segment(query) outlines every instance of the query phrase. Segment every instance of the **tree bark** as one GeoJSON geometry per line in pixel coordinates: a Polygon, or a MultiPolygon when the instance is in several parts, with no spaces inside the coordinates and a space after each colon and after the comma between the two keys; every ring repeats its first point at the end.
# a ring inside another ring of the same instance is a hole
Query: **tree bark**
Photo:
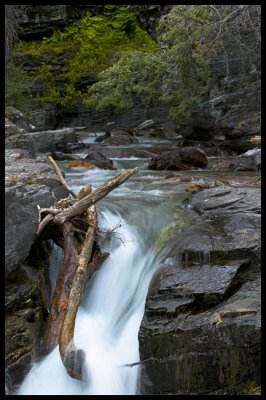
{"type": "Polygon", "coordinates": [[[58,343],[60,330],[65,316],[68,303],[69,293],[76,269],[78,257],[78,250],[79,246],[77,240],[74,236],[74,232],[71,228],[71,223],[67,222],[62,227],[64,239],[64,258],[57,279],[52,301],[49,312],[44,338],[44,350],[46,354],[53,350],[58,343]]]}
{"type": "Polygon", "coordinates": [[[77,350],[73,342],[76,315],[81,302],[86,282],[93,272],[95,267],[93,262],[89,263],[92,253],[96,233],[97,221],[96,208],[94,204],[87,210],[89,226],[86,235],[81,252],[78,258],[78,262],[77,267],[70,292],[64,320],[61,328],[59,340],[59,348],[62,361],[66,368],[69,375],[73,378],[83,380],[83,366],[85,359],[85,354],[83,350],[77,350]]]}
{"type": "MultiPolygon", "coordinates": [[[[69,375],[75,379],[84,380],[83,367],[85,359],[85,352],[81,349],[76,349],[73,338],[77,311],[82,299],[83,294],[86,283],[106,255],[101,253],[95,241],[97,226],[97,216],[95,203],[104,197],[111,191],[120,185],[138,171],[138,167],[124,171],[115,176],[91,193],[91,186],[84,186],[77,197],[75,194],[75,203],[71,206],[67,199],[58,201],[59,212],[52,208],[50,213],[40,222],[37,234],[38,238],[42,232],[41,239],[44,238],[47,231],[47,224],[52,229],[51,222],[57,223],[57,236],[59,228],[63,235],[63,242],[64,258],[58,276],[49,312],[44,338],[44,352],[48,353],[53,350],[58,343],[62,361],[69,375]],[[87,218],[84,217],[85,210],[87,213],[87,218]],[[67,208],[62,210],[62,206],[67,208]],[[85,230],[86,234],[84,239],[85,230]],[[73,218],[79,216],[79,218],[73,218]]],[[[68,186],[69,193],[74,192],[68,186]]],[[[49,208],[44,210],[49,213],[49,208]]]]}

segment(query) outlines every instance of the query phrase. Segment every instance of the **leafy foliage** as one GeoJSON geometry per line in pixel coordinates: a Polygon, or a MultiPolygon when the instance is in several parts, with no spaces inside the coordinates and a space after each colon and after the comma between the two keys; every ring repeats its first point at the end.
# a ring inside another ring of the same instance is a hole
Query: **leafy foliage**
{"type": "Polygon", "coordinates": [[[15,106],[22,111],[26,111],[26,104],[25,99],[29,94],[30,86],[33,84],[28,74],[22,70],[14,66],[14,64],[10,61],[5,63],[5,106],[15,106]]]}
{"type": "Polygon", "coordinates": [[[154,96],[170,103],[172,107],[172,112],[176,117],[185,118],[189,116],[189,112],[192,106],[197,103],[207,90],[207,86],[209,75],[209,64],[215,53],[215,47],[209,44],[213,36],[212,22],[216,15],[208,6],[175,6],[167,17],[162,20],[159,26],[159,41],[164,45],[160,52],[128,52],[114,65],[100,74],[101,80],[90,88],[89,93],[90,97],[86,104],[93,105],[99,110],[110,108],[119,108],[123,110],[132,106],[132,95],[142,96],[144,102],[149,106],[154,96]]]}
{"type": "Polygon", "coordinates": [[[222,6],[200,5],[178,5],[173,7],[168,15],[162,18],[158,27],[158,39],[162,50],[155,52],[128,52],[114,65],[100,74],[101,80],[92,86],[89,90],[90,97],[87,104],[95,107],[99,110],[110,108],[126,109],[133,105],[131,95],[141,95],[144,102],[149,105],[153,97],[157,97],[169,104],[171,108],[170,113],[180,120],[187,119],[190,115],[193,106],[198,104],[208,92],[208,86],[210,66],[211,61],[216,57],[218,51],[223,52],[228,67],[228,55],[226,51],[225,40],[241,51],[243,69],[249,69],[255,56],[254,52],[260,44],[260,6],[234,6],[226,5],[222,6]],[[254,34],[254,40],[250,43],[243,41],[243,32],[252,30],[254,34]],[[255,15],[256,27],[252,21],[251,12],[255,15]]]}
{"type": "Polygon", "coordinates": [[[36,78],[42,77],[46,88],[44,95],[38,97],[38,101],[41,100],[47,101],[47,99],[59,101],[63,105],[74,103],[79,98],[86,97],[87,93],[81,93],[77,88],[77,84],[83,76],[85,76],[92,72],[97,74],[109,67],[121,58],[124,51],[133,51],[137,49],[144,51],[154,51],[158,46],[149,36],[149,35],[138,26],[135,15],[130,6],[110,6],[104,7],[104,14],[100,16],[92,16],[89,14],[81,20],[76,22],[60,31],[56,31],[50,38],[45,38],[41,41],[21,42],[16,46],[15,51],[17,55],[33,56],[40,61],[40,68],[35,75],[36,78]],[[60,95],[57,88],[52,66],[57,63],[58,57],[64,60],[64,72],[60,75],[67,83],[65,93],[60,95]]]}

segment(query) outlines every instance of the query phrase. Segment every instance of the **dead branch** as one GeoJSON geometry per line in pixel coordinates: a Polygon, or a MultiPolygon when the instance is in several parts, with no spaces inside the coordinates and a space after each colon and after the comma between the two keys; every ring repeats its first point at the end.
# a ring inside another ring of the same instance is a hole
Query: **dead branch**
{"type": "Polygon", "coordinates": [[[63,185],[74,198],[78,197],[77,196],[72,189],[66,182],[63,177],[56,163],[51,156],[48,156],[48,159],[52,164],[60,180],[63,185]]]}
{"type": "Polygon", "coordinates": [[[110,192],[124,182],[130,177],[138,171],[138,167],[132,169],[128,169],[118,174],[98,188],[92,193],[88,195],[82,199],[78,201],[72,206],[55,216],[53,221],[58,224],[63,224],[67,220],[86,211],[87,208],[96,203],[103,198],[110,192]]]}

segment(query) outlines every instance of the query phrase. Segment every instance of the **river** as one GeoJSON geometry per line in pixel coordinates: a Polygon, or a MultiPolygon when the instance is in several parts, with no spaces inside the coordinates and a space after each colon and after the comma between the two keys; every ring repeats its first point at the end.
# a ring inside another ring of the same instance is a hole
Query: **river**
{"type": "MultiPolygon", "coordinates": [[[[77,348],[82,348],[86,354],[86,370],[89,378],[87,382],[81,382],[70,377],[62,364],[58,346],[48,355],[35,363],[16,394],[21,395],[134,395],[138,394],[139,365],[127,366],[139,362],[138,333],[144,311],[146,295],[154,272],[159,268],[164,258],[165,237],[173,225],[182,227],[184,223],[193,223],[193,219],[197,218],[195,214],[179,206],[188,194],[184,189],[187,184],[176,179],[176,184],[168,180],[169,171],[150,171],[144,168],[148,159],[131,156],[131,149],[151,149],[159,146],[165,149],[171,149],[172,141],[149,140],[149,143],[144,140],[138,145],[108,147],[109,152],[118,170],[85,170],[81,168],[68,168],[69,162],[60,162],[60,167],[65,171],[67,183],[78,193],[82,186],[89,183],[95,189],[123,169],[139,166],[139,172],[103,199],[97,203],[101,245],[110,255],[92,277],[88,283],[77,315],[74,338],[77,348]]],[[[50,276],[53,288],[56,280],[56,273],[62,257],[62,251],[54,245],[50,267],[50,276]]],[[[175,178],[183,176],[196,176],[202,174],[202,171],[170,171],[175,178]]],[[[95,139],[90,136],[83,141],[91,145],[95,139]]],[[[213,171],[204,170],[204,176],[213,176],[213,171]]]]}

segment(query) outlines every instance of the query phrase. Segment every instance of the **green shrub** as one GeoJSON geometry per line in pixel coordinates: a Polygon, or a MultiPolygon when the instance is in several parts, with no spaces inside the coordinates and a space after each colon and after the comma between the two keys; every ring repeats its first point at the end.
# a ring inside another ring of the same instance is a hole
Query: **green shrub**
{"type": "MultiPolygon", "coordinates": [[[[157,50],[158,46],[154,40],[144,31],[138,25],[136,17],[130,6],[111,6],[105,6],[103,15],[99,16],[92,16],[88,14],[82,19],[53,34],[50,38],[44,38],[40,41],[24,42],[19,42],[14,50],[14,56],[22,56],[34,57],[40,66],[40,69],[34,73],[34,78],[41,78],[45,86],[45,93],[39,95],[36,100],[41,101],[57,101],[63,105],[72,104],[78,99],[88,97],[88,93],[81,93],[76,87],[76,85],[82,77],[91,73],[98,74],[119,61],[125,52],[138,50],[152,52],[157,50]],[[60,77],[66,80],[66,89],[64,94],[60,96],[57,89],[53,67],[58,61],[58,57],[64,55],[64,72],[61,73],[60,77]]],[[[18,62],[21,57],[17,57],[18,62]]]]}
{"type": "Polygon", "coordinates": [[[17,67],[10,61],[5,63],[5,106],[14,106],[24,112],[27,110],[27,105],[30,87],[31,87],[32,83],[31,79],[27,73],[21,69],[17,67]]]}

